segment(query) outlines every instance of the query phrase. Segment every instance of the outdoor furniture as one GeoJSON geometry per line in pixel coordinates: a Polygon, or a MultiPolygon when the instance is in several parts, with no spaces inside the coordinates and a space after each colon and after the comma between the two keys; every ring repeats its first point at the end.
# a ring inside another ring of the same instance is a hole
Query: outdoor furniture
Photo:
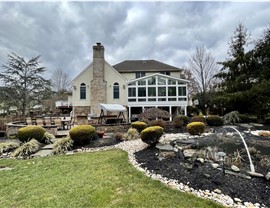
{"type": "Polygon", "coordinates": [[[123,106],[119,104],[105,104],[99,103],[99,107],[101,108],[101,111],[98,122],[100,124],[118,124],[123,123],[125,122],[125,118],[124,113],[126,110],[127,109],[123,106]],[[105,115],[104,111],[112,112],[116,112],[119,114],[117,115],[105,115]]]}
{"type": "Polygon", "coordinates": [[[57,128],[58,129],[63,129],[62,121],[60,117],[56,117],[58,118],[54,118],[54,124],[57,128]]]}
{"type": "Polygon", "coordinates": [[[36,125],[39,126],[44,126],[44,123],[42,118],[36,118],[36,125]]]}
{"type": "Polygon", "coordinates": [[[64,129],[70,129],[71,127],[71,117],[61,117],[62,127],[64,129]]]}

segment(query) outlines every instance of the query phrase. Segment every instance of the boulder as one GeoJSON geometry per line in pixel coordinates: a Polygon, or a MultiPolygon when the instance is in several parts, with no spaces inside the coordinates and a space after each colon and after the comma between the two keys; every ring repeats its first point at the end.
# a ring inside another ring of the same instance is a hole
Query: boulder
{"type": "Polygon", "coordinates": [[[174,147],[172,145],[168,144],[162,144],[160,143],[156,145],[156,148],[163,151],[174,151],[174,147]]]}
{"type": "Polygon", "coordinates": [[[184,156],[185,158],[189,158],[193,157],[193,156],[196,152],[196,150],[192,149],[187,149],[183,151],[184,156]]]}
{"type": "Polygon", "coordinates": [[[265,177],[267,180],[270,180],[270,172],[268,172],[265,177]]]}
{"type": "Polygon", "coordinates": [[[232,164],[231,169],[236,172],[240,172],[240,170],[237,166],[233,165],[232,164]]]}

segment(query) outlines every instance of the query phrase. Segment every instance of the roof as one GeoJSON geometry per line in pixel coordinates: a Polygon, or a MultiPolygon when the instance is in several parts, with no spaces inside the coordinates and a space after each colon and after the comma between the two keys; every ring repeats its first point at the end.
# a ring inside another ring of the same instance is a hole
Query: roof
{"type": "Polygon", "coordinates": [[[186,83],[188,83],[191,81],[177,77],[172,76],[168,75],[166,75],[158,73],[153,73],[155,74],[152,74],[145,76],[133,79],[127,81],[127,83],[131,83],[137,81],[143,80],[148,78],[151,77],[156,76],[163,77],[167,78],[172,79],[186,83]]]}
{"type": "Polygon", "coordinates": [[[135,72],[144,71],[155,72],[168,71],[172,72],[175,71],[179,71],[182,69],[154,60],[126,60],[113,66],[118,72],[135,72]]]}
{"type": "Polygon", "coordinates": [[[112,112],[125,112],[126,110],[127,109],[123,106],[119,104],[107,104],[99,103],[99,107],[104,110],[112,112]]]}

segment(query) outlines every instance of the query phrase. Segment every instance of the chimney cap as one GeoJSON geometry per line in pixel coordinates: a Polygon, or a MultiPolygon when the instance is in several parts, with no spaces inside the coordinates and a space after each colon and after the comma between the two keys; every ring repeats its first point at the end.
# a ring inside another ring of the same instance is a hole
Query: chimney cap
{"type": "Polygon", "coordinates": [[[101,43],[99,42],[95,43],[98,45],[96,46],[101,46],[101,43]]]}

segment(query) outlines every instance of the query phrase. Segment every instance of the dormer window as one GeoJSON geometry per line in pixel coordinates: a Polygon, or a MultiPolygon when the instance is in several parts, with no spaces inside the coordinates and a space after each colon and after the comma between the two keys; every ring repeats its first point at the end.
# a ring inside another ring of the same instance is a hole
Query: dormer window
{"type": "Polygon", "coordinates": [[[136,78],[139,78],[145,76],[145,72],[136,72],[136,78]]]}
{"type": "Polygon", "coordinates": [[[159,72],[162,74],[170,76],[170,72],[159,72]]]}

